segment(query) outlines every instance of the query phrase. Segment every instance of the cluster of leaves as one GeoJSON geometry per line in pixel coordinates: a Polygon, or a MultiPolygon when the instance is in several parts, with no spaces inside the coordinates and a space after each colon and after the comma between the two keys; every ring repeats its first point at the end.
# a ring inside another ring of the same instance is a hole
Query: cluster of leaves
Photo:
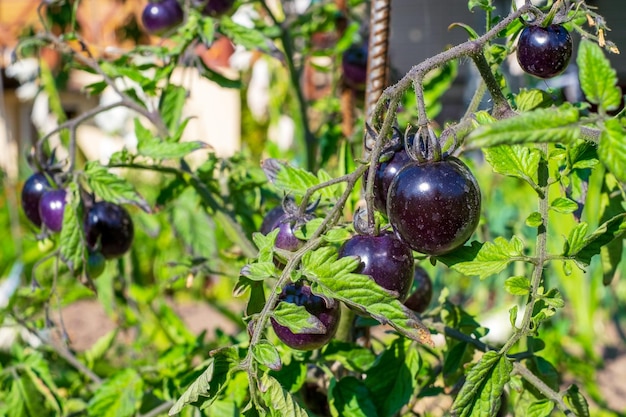
{"type": "MultiPolygon", "coordinates": [[[[368,277],[355,273],[358,259],[337,257],[338,246],[356,232],[343,220],[359,200],[358,180],[366,168],[355,164],[350,144],[332,129],[333,117],[314,134],[326,134],[321,169],[314,173],[295,165],[315,161],[318,150],[306,142],[311,127],[301,111],[295,112],[307,159],[292,158],[295,164],[270,160],[261,167],[244,153],[224,160],[209,153],[203,163],[193,169],[184,158],[206,147],[203,143],[180,141],[187,122],[181,118],[187,91],[170,80],[179,59],[197,39],[210,44],[217,31],[243,46],[287,62],[291,73],[296,69],[292,48],[301,40],[305,53],[339,54],[349,46],[358,28],[350,24],[331,51],[317,51],[310,40],[337,12],[335,4],[314,5],[303,16],[289,16],[281,26],[265,3],[258,7],[271,17],[255,21],[255,28],[240,26],[228,16],[215,20],[192,13],[172,39],[176,48],[140,47],[115,60],[91,66],[79,60],[78,66],[103,76],[87,90],[96,95],[121,76],[136,84],[121,92],[121,105],[136,107],[156,129],[137,119],[134,128],[138,146],[115,153],[107,164],[91,161],[71,172],[72,204],[67,205],[62,233],[47,252],[59,255],[65,266],[49,255],[33,268],[36,247],[22,257],[42,285],[39,289],[20,288],[1,311],[1,318],[37,340],[30,345],[18,344],[0,355],[0,410],[10,415],[64,415],[125,416],[162,413],[193,415],[195,405],[203,415],[277,415],[390,416],[408,414],[422,401],[454,394],[451,412],[454,416],[495,415],[504,407],[518,415],[549,416],[555,407],[582,417],[591,413],[576,384],[561,390],[561,358],[565,356],[558,330],[550,319],[563,313],[566,299],[576,308],[585,273],[599,254],[602,284],[609,285],[620,271],[623,248],[626,121],[620,112],[621,96],[614,71],[597,43],[583,39],[578,52],[579,78],[587,103],[556,103],[550,93],[532,89],[508,94],[513,115],[500,121],[484,110],[473,114],[460,151],[482,150],[487,165],[474,164],[487,199],[484,226],[470,243],[448,255],[430,258],[429,271],[439,279],[440,301],[419,318],[368,277]],[[61,293],[64,303],[91,296],[65,269],[79,271],[86,253],[80,229],[79,184],[101,199],[142,208],[132,213],[140,225],[135,248],[93,284],[100,302],[121,325],[84,352],[74,353],[48,329],[50,300],[61,293]],[[266,326],[271,318],[295,332],[319,330],[320,322],[302,307],[275,304],[282,285],[302,278],[309,282],[315,294],[340,301],[356,318],[349,330],[318,351],[301,353],[285,347],[266,326]],[[511,335],[498,346],[481,341],[490,332],[457,301],[465,288],[451,281],[455,278],[479,277],[469,287],[498,291],[486,285],[494,275],[508,306],[511,335]],[[315,215],[295,232],[305,245],[294,254],[274,249],[275,233],[255,234],[268,202],[278,202],[283,195],[290,195],[303,207],[318,199],[315,215]],[[219,332],[207,342],[205,334],[193,335],[167,300],[170,294],[209,300],[235,328],[231,334],[219,332]],[[157,173],[158,186],[112,172],[112,168],[157,173]],[[510,228],[499,227],[504,206],[515,210],[510,228]],[[136,64],[139,53],[157,57],[154,64],[136,64]],[[435,348],[430,334],[441,333],[446,346],[435,348]],[[120,343],[120,335],[135,330],[132,343],[120,343]],[[321,402],[306,403],[312,392],[322,393],[321,402]],[[232,307],[232,294],[245,301],[232,307]],[[342,156],[330,164],[334,149],[342,156]],[[513,200],[502,205],[501,193],[513,200]],[[364,343],[356,343],[353,336],[363,335],[364,343]]],[[[426,77],[428,115],[439,111],[438,97],[448,89],[457,69],[454,61],[426,77]]],[[[484,51],[499,83],[506,90],[506,79],[498,69],[513,46],[493,43],[484,51]]],[[[203,75],[225,87],[244,88],[240,81],[227,78],[197,62],[203,75]]],[[[275,107],[304,107],[295,73],[290,75],[290,99],[275,107]]],[[[315,105],[333,115],[339,105],[336,96],[315,105]]],[[[491,17],[492,1],[471,1],[468,6],[483,8],[491,17]]],[[[521,30],[517,19],[500,36],[505,37],[521,30]]],[[[43,82],[52,100],[59,100],[52,81],[43,82]]],[[[594,382],[588,378],[581,381],[592,396],[594,382]]],[[[580,342],[587,353],[592,354],[591,338],[580,342]]],[[[398,121],[416,120],[413,115],[398,114],[398,121]]],[[[409,104],[411,94],[402,91],[402,98],[409,104]]],[[[69,134],[62,139],[68,146],[73,139],[69,134]]]]}

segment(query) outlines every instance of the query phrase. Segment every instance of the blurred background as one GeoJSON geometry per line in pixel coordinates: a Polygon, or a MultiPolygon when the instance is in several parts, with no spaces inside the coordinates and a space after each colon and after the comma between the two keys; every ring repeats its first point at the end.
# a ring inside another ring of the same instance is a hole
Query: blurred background
{"type": "MultiPolygon", "coordinates": [[[[200,247],[201,256],[214,257],[228,243],[220,230],[206,213],[198,213],[197,202],[192,200],[169,211],[151,216],[133,212],[139,230],[129,264],[108,265],[106,274],[98,280],[98,299],[79,285],[63,294],[63,318],[73,350],[82,351],[122,325],[128,330],[140,322],[159,347],[206,331],[213,339],[242,330],[240,318],[231,312],[241,310],[241,304],[229,305],[233,281],[219,279],[237,275],[238,265],[230,259],[218,268],[199,272],[193,284],[195,293],[185,292],[174,302],[161,302],[151,286],[157,283],[161,292],[171,296],[169,286],[173,273],[168,263],[181,258],[187,246],[200,247]],[[169,226],[180,221],[203,241],[179,243],[169,226]],[[157,302],[146,312],[128,300],[157,302]],[[132,276],[124,281],[131,290],[120,285],[119,277],[132,269],[132,276]],[[116,308],[127,301],[131,309],[116,308]],[[167,325],[181,333],[166,332],[167,325]]],[[[5,234],[0,237],[0,308],[4,307],[2,294],[12,292],[49,248],[41,247],[19,209],[19,191],[23,182],[32,172],[25,158],[37,138],[60,123],[51,108],[50,97],[40,83],[40,74],[51,74],[57,87],[63,112],[68,119],[117,99],[115,93],[107,89],[97,96],[86,95],[84,87],[94,81],[94,76],[83,71],[67,70],[65,58],[52,48],[41,48],[38,57],[15,60],[14,50],[19,38],[42,30],[37,11],[41,0],[0,0],[0,230],[5,234]]],[[[192,52],[213,70],[228,77],[245,79],[244,90],[222,88],[187,66],[176,73],[175,80],[189,91],[183,117],[193,117],[183,139],[207,141],[219,157],[233,157],[239,151],[259,159],[268,153],[291,156],[295,133],[292,120],[272,114],[275,80],[272,76],[276,63],[234,46],[225,37],[208,46],[198,45],[192,52]]],[[[604,398],[615,409],[626,410],[626,388],[616,383],[626,370],[625,337],[624,332],[626,288],[617,278],[608,290],[599,285],[599,265],[595,264],[588,275],[576,270],[571,276],[559,275],[569,308],[566,318],[548,330],[547,343],[568,345],[573,353],[568,369],[575,369],[578,375],[595,372],[597,363],[586,358],[606,360],[607,366],[598,373],[599,389],[594,398],[604,398]]],[[[481,33],[484,26],[483,12],[470,13],[464,0],[393,0],[390,60],[396,80],[420,61],[467,39],[467,34],[462,28],[447,28],[454,22],[464,22],[481,33]]],[[[114,57],[138,44],[167,44],[167,40],[147,35],[139,21],[147,0],[82,0],[77,5],[75,16],[80,35],[94,57],[114,57]]],[[[438,291],[446,285],[473,314],[489,313],[480,318],[491,330],[494,343],[506,337],[510,327],[503,289],[495,281],[479,282],[446,271],[445,284],[441,269],[430,268],[438,291]]],[[[77,132],[78,145],[85,159],[106,161],[117,150],[135,145],[132,111],[120,108],[103,113],[81,125],[77,132]]],[[[490,228],[507,239],[514,233],[531,235],[524,227],[522,214],[535,210],[518,183],[508,179],[495,181],[489,168],[477,173],[488,200],[490,228]],[[507,186],[511,192],[505,196],[497,188],[507,186]],[[520,199],[505,200],[517,195],[520,199]]],[[[477,77],[470,60],[459,62],[457,78],[441,99],[441,110],[436,120],[441,125],[461,117],[475,89],[477,77]]],[[[531,87],[563,92],[575,101],[580,99],[574,59],[564,75],[544,82],[523,75],[513,58],[505,67],[510,88],[531,87]]],[[[626,51],[626,12],[622,1],[600,0],[586,2],[599,8],[612,30],[608,36],[619,48],[626,51]]],[[[46,16],[58,35],[71,25],[72,10],[63,2],[50,4],[46,16]]],[[[609,58],[626,88],[626,56],[613,54],[609,58]]],[[[232,17],[243,24],[249,20],[245,6],[232,17]]],[[[507,13],[511,1],[499,0],[497,13],[507,13]]],[[[0,330],[0,350],[13,342],[0,330]]],[[[557,364],[570,359],[559,351],[552,360],[557,364]]],[[[285,1],[306,8],[310,1],[285,1]]],[[[132,341],[138,336],[130,330],[123,336],[132,341]]],[[[149,183],[141,190],[154,199],[149,183]]],[[[573,220],[560,224],[565,235],[573,220]]],[[[327,78],[321,76],[322,90],[329,87],[327,78]]],[[[304,79],[302,84],[315,83],[320,80],[304,79]]],[[[200,162],[203,154],[193,154],[200,162]]],[[[260,224],[260,214],[253,218],[260,224]]]]}

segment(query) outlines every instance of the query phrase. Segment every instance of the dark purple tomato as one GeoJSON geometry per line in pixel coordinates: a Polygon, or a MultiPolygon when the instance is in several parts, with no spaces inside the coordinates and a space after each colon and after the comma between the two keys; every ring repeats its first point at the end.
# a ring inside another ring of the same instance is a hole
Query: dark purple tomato
{"type": "Polygon", "coordinates": [[[152,1],[146,5],[142,13],[142,22],[147,31],[154,34],[161,34],[169,30],[182,23],[184,16],[183,11],[177,0],[162,0],[160,1],[152,1]]]}
{"type": "Polygon", "coordinates": [[[39,203],[44,192],[52,189],[47,177],[42,173],[35,173],[28,178],[24,184],[21,194],[21,206],[26,216],[35,226],[40,227],[42,223],[39,211],[39,203]]]}
{"type": "Polygon", "coordinates": [[[88,249],[92,251],[100,251],[106,260],[119,257],[128,251],[133,241],[134,233],[134,228],[132,220],[129,214],[123,207],[113,203],[101,201],[94,204],[88,211],[84,220],[84,226],[85,237],[88,249]]]}
{"type": "Polygon", "coordinates": [[[405,306],[418,313],[424,312],[431,302],[433,294],[433,287],[432,282],[427,272],[421,266],[416,266],[414,274],[413,291],[409,296],[404,303],[405,306]]]}
{"type": "Polygon", "coordinates": [[[275,227],[277,223],[285,214],[283,207],[279,205],[270,210],[265,216],[260,227],[260,233],[266,235],[272,231],[275,227]]]}
{"type": "Polygon", "coordinates": [[[39,203],[39,214],[43,225],[48,229],[54,232],[58,232],[62,230],[64,212],[66,204],[66,198],[67,194],[65,189],[55,189],[44,192],[39,203]]]}
{"type": "Polygon", "coordinates": [[[275,243],[275,247],[281,249],[293,252],[299,249],[306,241],[301,240],[294,235],[294,230],[295,222],[287,219],[284,217],[276,223],[274,229],[278,228],[279,230],[275,243]]]}
{"type": "Polygon", "coordinates": [[[234,0],[194,0],[193,4],[197,7],[202,7],[201,13],[207,16],[218,17],[224,14],[230,10],[234,4],[234,0]]]}
{"type": "Polygon", "coordinates": [[[355,273],[371,276],[377,284],[386,289],[397,293],[399,301],[405,300],[410,290],[413,279],[414,261],[411,249],[391,233],[387,232],[377,236],[369,235],[355,235],[344,243],[339,251],[339,257],[352,256],[359,257],[361,262],[355,273]]]}
{"type": "Polygon", "coordinates": [[[342,67],[343,79],[346,85],[352,89],[359,91],[364,91],[367,80],[367,72],[368,50],[366,45],[353,45],[344,52],[342,58],[342,67]]]}
{"type": "Polygon", "coordinates": [[[374,202],[375,208],[383,213],[386,213],[386,203],[389,186],[396,175],[405,165],[413,161],[404,149],[400,149],[387,161],[379,164],[376,170],[373,192],[374,192],[374,202]]]}
{"type": "Polygon", "coordinates": [[[528,26],[523,29],[519,38],[517,48],[517,56],[518,62],[524,71],[529,74],[541,78],[551,78],[561,73],[567,68],[572,54],[573,46],[572,38],[567,30],[563,26],[556,24],[552,24],[547,27],[537,26],[528,26]]]}
{"type": "Polygon", "coordinates": [[[390,186],[387,201],[387,212],[391,225],[398,236],[414,250],[429,255],[442,255],[452,251],[465,243],[474,232],[479,222],[481,205],[481,194],[477,181],[467,166],[453,156],[440,161],[421,163],[414,162],[407,165],[397,174],[390,186]]]}
{"type": "Polygon", "coordinates": [[[87,276],[91,279],[95,279],[99,277],[104,271],[106,264],[106,260],[103,255],[99,252],[94,252],[90,251],[88,255],[86,266],[86,270],[87,276]]]}
{"type": "Polygon", "coordinates": [[[303,350],[313,350],[321,347],[329,342],[335,334],[339,323],[340,313],[339,303],[335,302],[329,307],[323,298],[311,293],[311,289],[308,285],[299,283],[290,283],[284,287],[279,298],[279,303],[282,302],[292,303],[305,308],[308,312],[319,320],[325,327],[326,331],[322,333],[294,333],[287,327],[281,325],[272,318],[271,319],[272,326],[279,339],[288,346],[294,349],[303,350]]]}

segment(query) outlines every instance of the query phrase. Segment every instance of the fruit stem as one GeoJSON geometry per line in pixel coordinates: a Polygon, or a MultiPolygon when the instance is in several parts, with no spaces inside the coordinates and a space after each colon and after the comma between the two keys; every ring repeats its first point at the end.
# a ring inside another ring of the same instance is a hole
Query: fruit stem
{"type": "MultiPolygon", "coordinates": [[[[538,168],[538,184],[543,194],[540,198],[538,210],[541,216],[542,222],[537,228],[536,249],[535,251],[536,255],[533,268],[528,302],[524,314],[521,325],[509,339],[501,349],[500,353],[505,354],[523,337],[529,333],[535,305],[537,301],[540,297],[538,292],[543,276],[543,269],[545,264],[549,259],[547,252],[547,236],[549,203],[548,198],[549,185],[547,175],[547,164],[546,160],[542,158],[538,168]]],[[[541,144],[539,147],[543,154],[547,156],[548,150],[548,144],[541,144]]]]}
{"type": "Polygon", "coordinates": [[[559,8],[562,6],[563,0],[557,0],[553,5],[550,10],[548,14],[547,13],[541,23],[541,26],[545,28],[552,24],[554,18],[559,8]]]}
{"type": "Polygon", "coordinates": [[[512,112],[512,110],[507,100],[503,94],[499,84],[493,74],[489,63],[485,57],[482,46],[476,45],[475,50],[470,55],[476,66],[491,96],[494,103],[492,114],[495,118],[499,119],[510,116],[512,112]]]}
{"type": "Polygon", "coordinates": [[[340,320],[336,334],[335,338],[343,342],[353,342],[353,333],[355,316],[355,312],[344,304],[341,304],[341,315],[340,320]]]}
{"type": "Polygon", "coordinates": [[[374,146],[369,157],[369,166],[370,168],[365,183],[366,185],[365,196],[368,220],[368,228],[375,231],[374,199],[374,182],[379,159],[383,148],[391,131],[392,126],[395,119],[392,115],[395,115],[401,99],[401,94],[392,98],[389,104],[383,125],[379,132],[374,146]]]}
{"type": "Polygon", "coordinates": [[[467,41],[438,54],[412,67],[410,71],[395,84],[389,87],[384,90],[376,105],[372,114],[373,121],[382,114],[387,103],[393,99],[400,100],[405,91],[409,89],[413,83],[417,83],[421,84],[425,75],[432,70],[448,62],[470,54],[478,48],[482,48],[492,39],[496,37],[510,24],[525,14],[531,11],[536,12],[537,8],[531,4],[526,3],[503,19],[495,25],[487,32],[478,38],[474,40],[467,41]]]}
{"type": "Polygon", "coordinates": [[[255,384],[251,383],[256,379],[255,361],[253,357],[253,347],[259,343],[263,335],[272,311],[277,303],[279,296],[284,285],[290,281],[293,273],[299,264],[302,258],[305,254],[318,248],[322,243],[321,235],[336,222],[336,220],[341,214],[345,205],[352,193],[353,188],[362,175],[361,170],[357,170],[349,175],[346,188],[337,202],[325,219],[315,231],[307,242],[290,258],[267,298],[266,302],[261,311],[256,318],[250,338],[249,347],[246,357],[242,360],[241,364],[246,370],[250,382],[249,386],[251,397],[255,399],[255,384]]]}

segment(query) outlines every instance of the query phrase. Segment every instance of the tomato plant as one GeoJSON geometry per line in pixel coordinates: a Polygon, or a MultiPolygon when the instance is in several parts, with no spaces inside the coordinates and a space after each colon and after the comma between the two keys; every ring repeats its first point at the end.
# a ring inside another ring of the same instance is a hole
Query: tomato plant
{"type": "Polygon", "coordinates": [[[459,22],[470,38],[416,65],[388,85],[380,85],[380,39],[372,35],[367,49],[360,24],[370,7],[375,28],[380,1],[314,2],[302,10],[291,3],[160,0],[142,6],[143,29],[161,37],[157,42],[97,55],[83,40],[74,18],[79,2],[41,3],[43,31],[24,38],[14,52],[18,60],[37,55],[45,47],[61,52],[67,65],[61,71],[83,71],[94,77],[84,91],[92,97],[111,90],[116,99],[67,118],[54,74],[43,64],[37,78],[58,125],[43,132],[24,154],[24,184],[2,187],[0,224],[18,238],[1,242],[0,270],[7,278],[0,297],[0,320],[19,339],[0,352],[0,411],[11,416],[155,416],[159,415],[332,416],[482,416],[619,415],[595,381],[603,362],[599,347],[610,345],[596,324],[620,320],[619,303],[624,299],[622,254],[625,223],[626,128],[617,76],[606,55],[618,50],[607,38],[607,20],[584,0],[557,0],[542,8],[528,1],[499,17],[491,0],[468,0],[469,9],[487,16],[481,31],[459,22]],[[175,74],[181,67],[251,100],[242,108],[242,151],[221,158],[202,140],[182,140],[191,118],[184,112],[189,92],[175,74]],[[78,145],[79,128],[115,109],[131,110],[133,139],[106,160],[89,159],[78,145]],[[554,90],[509,89],[505,58],[514,54],[528,74],[548,79],[564,71],[574,51],[584,102],[565,102],[554,90]],[[87,349],[75,349],[63,308],[93,299],[116,324],[87,349]],[[436,119],[442,93],[451,88],[457,62],[470,59],[481,78],[463,116],[444,124],[436,119]],[[254,57],[239,72],[221,72],[194,53],[218,42],[225,38],[254,57]],[[210,307],[219,319],[214,333],[197,332],[181,318],[179,307],[190,302],[210,307]],[[330,74],[328,85],[313,94],[303,86],[311,68],[330,74]],[[252,102],[255,72],[266,73],[265,107],[259,110],[252,102]],[[290,126],[294,142],[284,147],[269,140],[279,126],[290,126]],[[619,305],[602,310],[600,299],[617,299],[619,305]],[[53,24],[60,7],[64,12],[63,25],[53,24]],[[548,31],[548,45],[537,41],[540,31],[548,31]],[[581,38],[573,52],[572,37],[581,38]]]}

